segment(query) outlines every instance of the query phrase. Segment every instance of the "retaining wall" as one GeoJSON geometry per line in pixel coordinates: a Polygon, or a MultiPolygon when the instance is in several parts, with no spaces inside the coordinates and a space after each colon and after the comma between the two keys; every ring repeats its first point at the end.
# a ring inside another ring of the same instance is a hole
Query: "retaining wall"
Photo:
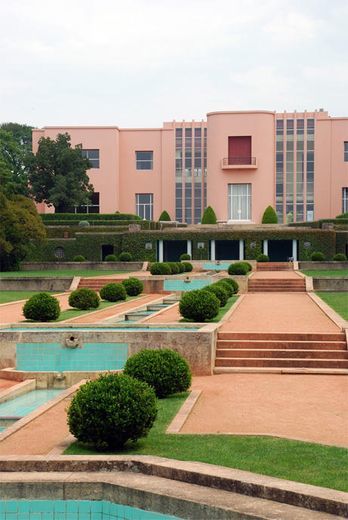
{"type": "Polygon", "coordinates": [[[329,277],[321,277],[319,278],[313,278],[313,289],[316,291],[327,291],[340,292],[344,292],[348,291],[348,277],[341,278],[329,277]]]}
{"type": "Polygon", "coordinates": [[[348,262],[325,261],[321,262],[315,261],[300,261],[299,264],[299,269],[302,270],[335,270],[348,269],[348,262]]]}
{"type": "Polygon", "coordinates": [[[73,277],[59,277],[55,278],[47,277],[11,277],[9,278],[0,278],[0,290],[19,291],[29,290],[30,291],[65,291],[69,290],[73,277]]]}
{"type": "Polygon", "coordinates": [[[55,270],[74,269],[78,270],[83,269],[95,269],[109,271],[137,271],[142,270],[143,262],[94,262],[87,261],[83,262],[21,262],[21,270],[25,271],[38,270],[55,270]]]}

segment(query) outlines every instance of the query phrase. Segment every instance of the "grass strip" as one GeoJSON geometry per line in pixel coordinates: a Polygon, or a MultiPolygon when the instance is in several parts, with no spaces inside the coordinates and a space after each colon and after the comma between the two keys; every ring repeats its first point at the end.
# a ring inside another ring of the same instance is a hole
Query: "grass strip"
{"type": "Polygon", "coordinates": [[[329,277],[340,278],[347,277],[348,275],[348,269],[339,269],[335,270],[302,270],[302,274],[303,273],[307,276],[314,277],[312,278],[329,277]]]}
{"type": "MultiPolygon", "coordinates": [[[[76,276],[83,277],[104,276],[107,278],[111,275],[121,274],[125,274],[129,272],[124,271],[104,270],[100,270],[84,269],[82,268],[80,269],[45,270],[33,271],[25,271],[3,272],[0,273],[0,278],[14,278],[47,277],[51,277],[55,278],[60,277],[72,277],[76,276]]],[[[131,276],[131,271],[128,275],[131,276]]]]}
{"type": "MultiPolygon", "coordinates": [[[[39,293],[41,291],[9,291],[5,290],[7,291],[0,291],[0,304],[13,302],[16,301],[29,299],[32,296],[39,293]]],[[[53,295],[57,293],[55,292],[47,291],[43,291],[53,295]]]]}
{"type": "Polygon", "coordinates": [[[320,291],[315,293],[327,304],[343,318],[348,321],[348,292],[324,292],[320,291]]]}

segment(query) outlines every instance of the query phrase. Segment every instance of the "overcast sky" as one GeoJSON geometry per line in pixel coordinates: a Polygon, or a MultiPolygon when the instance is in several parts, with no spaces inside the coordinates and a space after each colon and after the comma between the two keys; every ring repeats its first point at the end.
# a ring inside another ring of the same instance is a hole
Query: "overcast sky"
{"type": "Polygon", "coordinates": [[[123,127],[162,126],[162,121],[202,119],[208,111],[261,109],[297,111],[324,108],[333,116],[348,116],[348,0],[75,0],[0,0],[0,122],[13,121],[37,126],[54,125],[117,125],[123,127]]]}

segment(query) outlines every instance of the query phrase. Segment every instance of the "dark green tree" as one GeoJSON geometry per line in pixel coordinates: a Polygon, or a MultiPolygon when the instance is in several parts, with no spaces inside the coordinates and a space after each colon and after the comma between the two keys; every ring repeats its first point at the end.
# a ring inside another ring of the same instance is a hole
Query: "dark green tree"
{"type": "Polygon", "coordinates": [[[276,213],[273,207],[272,206],[268,206],[265,210],[263,214],[262,221],[263,224],[274,224],[278,223],[278,218],[276,213]]]}
{"type": "Polygon", "coordinates": [[[71,146],[69,134],[58,134],[56,141],[49,138],[40,138],[38,145],[38,150],[36,155],[32,154],[28,162],[29,170],[29,180],[31,188],[31,192],[36,202],[43,202],[50,206],[54,206],[56,213],[62,213],[70,211],[73,206],[79,206],[90,202],[90,197],[93,192],[93,188],[89,181],[87,171],[90,167],[90,162],[82,156],[82,148],[80,144],[74,148],[71,146]]]}
{"type": "Polygon", "coordinates": [[[3,271],[15,270],[19,268],[19,262],[23,260],[32,241],[41,241],[45,239],[46,235],[46,231],[44,226],[33,202],[29,199],[21,195],[15,195],[10,198],[6,197],[3,191],[0,191],[0,270],[3,271]]]}
{"type": "Polygon", "coordinates": [[[163,210],[158,220],[161,221],[171,221],[171,218],[169,214],[166,210],[163,210]]]}
{"type": "Polygon", "coordinates": [[[10,132],[0,129],[0,184],[3,192],[8,196],[19,194],[26,196],[29,194],[28,183],[28,176],[26,164],[26,159],[29,152],[25,147],[20,145],[10,132]]]}
{"type": "Polygon", "coordinates": [[[9,122],[7,123],[3,123],[0,125],[0,129],[10,133],[19,146],[23,148],[26,152],[31,152],[32,148],[32,133],[33,127],[23,124],[9,122]]]}
{"type": "Polygon", "coordinates": [[[217,222],[216,214],[211,206],[208,206],[204,211],[201,222],[201,224],[216,224],[217,222]]]}

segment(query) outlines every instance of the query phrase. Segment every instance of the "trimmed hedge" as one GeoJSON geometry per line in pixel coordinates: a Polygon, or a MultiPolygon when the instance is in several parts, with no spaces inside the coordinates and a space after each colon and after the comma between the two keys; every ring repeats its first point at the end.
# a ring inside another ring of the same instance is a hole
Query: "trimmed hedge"
{"type": "Polygon", "coordinates": [[[220,307],[224,307],[226,305],[228,298],[228,294],[224,287],[223,288],[222,284],[215,283],[210,285],[203,288],[202,291],[207,292],[213,293],[218,299],[220,303],[220,307]]]}
{"type": "Polygon", "coordinates": [[[265,210],[263,214],[262,220],[262,224],[277,224],[278,222],[278,218],[276,213],[273,207],[272,206],[268,206],[265,210]]]}
{"type": "Polygon", "coordinates": [[[179,305],[179,311],[182,316],[187,319],[196,322],[203,322],[212,319],[217,316],[220,306],[220,301],[214,293],[202,290],[195,290],[186,292],[182,296],[179,305]]]}
{"type": "Polygon", "coordinates": [[[249,267],[243,262],[236,262],[238,263],[231,264],[228,268],[228,274],[233,275],[247,275],[249,271],[249,267]]]}
{"type": "Polygon", "coordinates": [[[168,275],[172,274],[171,268],[170,267],[167,263],[159,262],[155,262],[150,265],[150,273],[153,275],[168,275]]]}
{"type": "Polygon", "coordinates": [[[321,252],[313,252],[311,255],[311,260],[314,261],[324,261],[325,259],[325,257],[323,253],[321,252]]]}
{"type": "Polygon", "coordinates": [[[23,307],[23,314],[25,318],[30,320],[44,322],[53,321],[57,320],[60,314],[60,306],[59,302],[57,298],[47,293],[42,292],[34,295],[26,301],[23,307]]]}
{"type": "Polygon", "coordinates": [[[144,286],[142,282],[138,279],[133,277],[131,277],[127,279],[122,281],[122,284],[124,287],[128,296],[136,296],[142,293],[144,288],[144,286]]]}
{"type": "Polygon", "coordinates": [[[187,253],[184,253],[180,255],[180,261],[192,260],[191,259],[191,255],[187,253]]]}
{"type": "Polygon", "coordinates": [[[136,441],[140,438],[146,436],[154,423],[157,413],[156,398],[154,390],[148,385],[125,374],[109,374],[100,376],[97,380],[88,382],[80,387],[73,397],[68,410],[68,424],[70,432],[81,442],[94,447],[99,451],[122,449],[128,441],[136,441]]]}
{"type": "Polygon", "coordinates": [[[112,254],[109,254],[108,256],[107,254],[104,261],[109,262],[113,262],[117,261],[117,259],[116,255],[112,254]]]}
{"type": "Polygon", "coordinates": [[[103,286],[100,290],[100,297],[104,300],[112,302],[114,302],[122,300],[126,300],[127,296],[127,293],[125,288],[123,284],[121,283],[110,283],[103,286]]]}
{"type": "Polygon", "coordinates": [[[231,286],[234,292],[234,294],[238,293],[239,287],[239,285],[237,281],[232,278],[224,278],[223,280],[231,286]]]}
{"type": "Polygon", "coordinates": [[[343,253],[336,253],[338,254],[334,255],[333,260],[336,261],[342,262],[347,261],[347,256],[343,253]]]}
{"type": "Polygon", "coordinates": [[[257,258],[257,262],[269,262],[269,256],[265,254],[259,254],[257,258]]]}
{"type": "Polygon", "coordinates": [[[222,286],[227,293],[229,299],[234,293],[234,291],[233,286],[226,282],[226,279],[222,279],[215,283],[215,285],[217,285],[222,286]]]}
{"type": "Polygon", "coordinates": [[[204,211],[201,222],[203,224],[217,224],[217,218],[214,209],[210,206],[208,206],[204,211]]]}
{"type": "Polygon", "coordinates": [[[134,378],[144,382],[154,388],[157,397],[163,398],[175,393],[186,391],[191,386],[191,372],[187,361],[179,354],[173,350],[169,349],[151,350],[145,349],[130,357],[127,361],[124,368],[124,373],[134,378]]]}
{"type": "Polygon", "coordinates": [[[74,255],[73,261],[76,262],[82,262],[86,261],[86,258],[82,255],[76,255],[75,257],[74,255]]]}
{"type": "Polygon", "coordinates": [[[98,295],[94,290],[87,288],[81,288],[73,291],[69,296],[68,302],[71,307],[83,310],[98,308],[100,303],[100,299],[98,295]]]}
{"type": "Polygon", "coordinates": [[[45,214],[40,215],[43,221],[66,220],[73,220],[75,221],[88,220],[86,221],[93,220],[143,220],[139,216],[134,214],[120,213],[109,214],[99,213],[49,213],[45,214]]]}
{"type": "Polygon", "coordinates": [[[120,262],[128,262],[132,261],[132,257],[131,253],[127,252],[121,252],[118,259],[119,259],[120,262]]]}
{"type": "Polygon", "coordinates": [[[171,221],[171,218],[169,214],[166,210],[163,210],[158,220],[159,221],[171,221]]]}
{"type": "Polygon", "coordinates": [[[193,268],[193,265],[191,263],[187,262],[182,262],[183,267],[184,265],[185,272],[192,272],[193,268]]]}

